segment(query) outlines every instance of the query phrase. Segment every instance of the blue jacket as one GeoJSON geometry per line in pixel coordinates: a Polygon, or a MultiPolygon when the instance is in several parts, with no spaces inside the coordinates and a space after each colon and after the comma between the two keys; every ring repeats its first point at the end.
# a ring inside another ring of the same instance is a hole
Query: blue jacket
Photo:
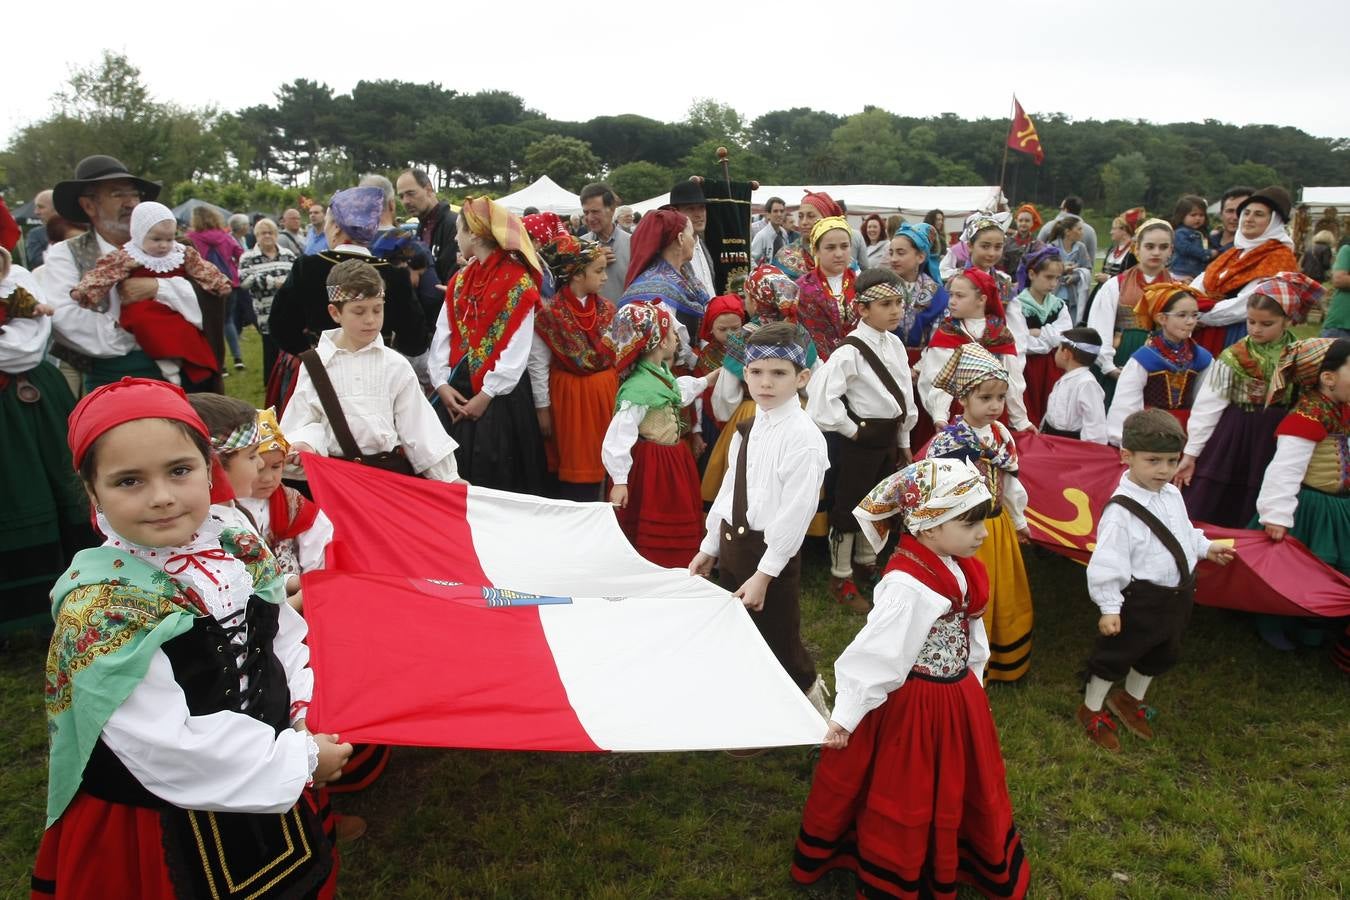
{"type": "Polygon", "coordinates": [[[1174,255],[1168,268],[1172,274],[1190,279],[1204,271],[1212,259],[1203,233],[1189,227],[1183,226],[1176,229],[1174,235],[1174,255]]]}

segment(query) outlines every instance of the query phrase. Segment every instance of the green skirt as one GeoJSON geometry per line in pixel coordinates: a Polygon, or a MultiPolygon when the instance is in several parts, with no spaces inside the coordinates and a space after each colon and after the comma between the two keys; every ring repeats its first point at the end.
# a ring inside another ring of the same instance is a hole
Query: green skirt
{"type": "Polygon", "coordinates": [[[45,362],[25,374],[29,382],[41,392],[37,403],[22,403],[12,380],[0,394],[0,462],[6,474],[0,478],[0,632],[37,617],[50,622],[48,591],[76,551],[93,543],[89,501],[74,470],[66,439],[67,419],[76,402],[58,368],[45,362]]]}
{"type": "MultiPolygon", "coordinates": [[[[1350,495],[1336,496],[1304,486],[1299,490],[1293,526],[1287,533],[1302,542],[1320,559],[1345,574],[1350,575],[1350,495]]],[[[1249,528],[1262,529],[1258,518],[1254,518],[1249,528]]]]}
{"type": "MultiPolygon", "coordinates": [[[[1120,344],[1116,349],[1114,360],[1117,369],[1123,368],[1135,352],[1145,345],[1150,333],[1144,329],[1130,328],[1122,331],[1120,344]]],[[[1117,379],[1104,374],[1098,370],[1093,370],[1105,393],[1105,407],[1109,409],[1114,395],[1117,379]]]]}
{"type": "Polygon", "coordinates": [[[141,350],[137,349],[121,357],[91,359],[91,369],[85,376],[85,390],[90,391],[97,387],[118,381],[125,377],[138,377],[156,380],[164,380],[163,374],[152,358],[141,350]]]}

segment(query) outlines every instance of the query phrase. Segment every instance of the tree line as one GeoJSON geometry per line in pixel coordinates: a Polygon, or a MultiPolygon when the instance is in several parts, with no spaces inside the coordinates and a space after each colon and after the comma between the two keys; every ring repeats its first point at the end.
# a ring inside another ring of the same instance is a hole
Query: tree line
{"type": "MultiPolygon", "coordinates": [[[[131,169],[170,186],[165,198],[177,203],[193,195],[233,209],[275,209],[302,194],[320,196],[371,172],[392,173],[412,165],[427,169],[445,194],[502,193],[545,174],[573,192],[594,178],[606,178],[622,197],[633,202],[664,192],[680,176],[716,174],[716,147],[729,147],[734,177],[784,184],[875,183],[940,184],[995,184],[999,178],[1008,120],[907,116],[873,106],[848,116],[801,107],[770,112],[748,121],[735,109],[710,99],[697,100],[681,122],[663,122],[636,114],[605,115],[582,122],[558,121],[527,107],[521,98],[504,90],[461,93],[437,84],[386,80],[360,81],[346,94],[309,79],[297,79],[276,89],[274,102],[238,110],[188,109],[156,100],[126,56],[106,51],[99,62],[74,72],[47,117],[20,129],[0,156],[0,185],[20,200],[69,176],[80,157],[104,152],[122,159],[131,169]]],[[[1167,212],[1179,194],[1197,192],[1213,198],[1230,184],[1350,184],[1350,139],[1317,137],[1292,127],[1201,122],[1164,124],[1118,120],[1072,120],[1064,114],[1031,112],[1046,152],[1041,167],[1022,154],[1009,153],[1004,189],[1017,201],[1053,205],[1066,193],[1078,193],[1089,206],[1115,211],[1137,205],[1167,212]]]]}

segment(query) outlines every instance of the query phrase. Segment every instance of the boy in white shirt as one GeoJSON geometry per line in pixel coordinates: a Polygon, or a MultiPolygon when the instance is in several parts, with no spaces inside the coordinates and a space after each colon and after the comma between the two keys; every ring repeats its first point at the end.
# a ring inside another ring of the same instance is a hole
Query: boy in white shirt
{"type": "Polygon", "coordinates": [[[824,684],[800,638],[800,547],[816,508],[828,461],[824,437],[800,405],[798,392],[807,385],[806,348],[799,340],[797,327],[787,322],[764,325],[746,340],[744,375],[749,395],[757,405],[755,416],[739,425],[728,451],[729,467],[707,517],[707,531],[699,551],[689,564],[690,574],[707,576],[719,560],[719,583],[741,599],[771,650],[789,675],[825,718],[829,717],[824,684]]]}
{"type": "Polygon", "coordinates": [[[1131,414],[1123,424],[1121,457],[1129,468],[1098,521],[1095,549],[1087,567],[1088,592],[1101,611],[1098,642],[1088,662],[1089,679],[1077,719],[1093,742],[1113,752],[1120,751],[1113,712],[1132,733],[1146,740],[1154,737],[1149,721],[1153,712],[1142,700],[1152,679],[1173,667],[1180,658],[1181,637],[1190,618],[1195,588],[1194,570],[1201,557],[1224,566],[1235,557],[1232,548],[1210,540],[1190,522],[1180,490],[1172,483],[1187,436],[1175,418],[1164,410],[1151,408],[1131,414]],[[1125,688],[1111,691],[1113,682],[1125,678],[1125,688]]]}
{"type": "Polygon", "coordinates": [[[1107,423],[1104,391],[1093,375],[1090,367],[1102,351],[1102,339],[1094,328],[1072,328],[1064,331],[1054,355],[1055,365],[1065,373],[1056,381],[1046,402],[1046,410],[1040,429],[1043,434],[1072,438],[1102,444],[1107,444],[1107,423]]]}
{"type": "Polygon", "coordinates": [[[378,271],[364,260],[347,260],[333,267],[328,276],[329,314],[340,327],[322,333],[315,355],[301,367],[295,391],[280,422],[283,431],[291,436],[292,453],[312,452],[335,457],[361,456],[369,465],[441,481],[459,481],[454,451],[457,446],[445,431],[421,389],[410,361],[384,344],[380,333],[384,317],[384,283],[378,271]],[[316,373],[330,383],[334,394],[325,404],[323,386],[317,386],[310,367],[317,362],[316,373]]]}
{"type": "Polygon", "coordinates": [[[852,509],[874,486],[911,461],[910,433],[918,419],[905,346],[892,331],[899,326],[905,310],[899,276],[889,269],[873,268],[858,276],[854,307],[860,323],[812,377],[806,410],[820,430],[838,435],[831,447],[831,466],[835,475],[829,511],[831,567],[830,589],[836,601],[858,612],[866,613],[870,605],[859,589],[857,582],[875,577],[877,557],[868,540],[858,540],[859,526],[852,509]]]}

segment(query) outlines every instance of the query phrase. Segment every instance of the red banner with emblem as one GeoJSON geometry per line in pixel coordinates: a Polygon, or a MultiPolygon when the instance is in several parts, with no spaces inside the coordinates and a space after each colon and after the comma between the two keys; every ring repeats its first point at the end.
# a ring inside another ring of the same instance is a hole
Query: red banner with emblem
{"type": "Polygon", "coordinates": [[[1011,149],[1033,156],[1036,164],[1039,165],[1043,162],[1044,154],[1036,128],[1019,103],[1014,97],[1015,113],[1007,140],[1007,146],[1011,149]]]}
{"type": "MultiPolygon", "coordinates": [[[[1225,568],[1203,561],[1198,570],[1197,602],[1210,606],[1275,615],[1337,617],[1350,615],[1350,579],[1320,560],[1293,537],[1274,543],[1263,531],[1224,528],[1196,522],[1211,539],[1232,539],[1238,558],[1225,568]]],[[[1085,564],[1095,547],[1095,525],[1125,470],[1118,450],[1100,444],[1031,433],[1018,435],[1019,477],[1030,498],[1026,514],[1032,538],[1041,545],[1085,564]]]]}

